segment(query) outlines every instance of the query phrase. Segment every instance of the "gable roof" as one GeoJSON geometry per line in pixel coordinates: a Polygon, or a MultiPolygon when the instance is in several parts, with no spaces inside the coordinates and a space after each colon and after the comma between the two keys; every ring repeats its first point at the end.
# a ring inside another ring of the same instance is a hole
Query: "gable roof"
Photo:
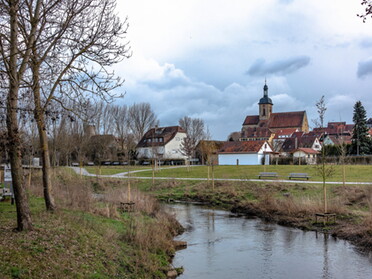
{"type": "Polygon", "coordinates": [[[314,143],[318,138],[315,134],[311,133],[309,133],[305,134],[301,132],[302,133],[294,133],[291,138],[286,138],[282,146],[282,151],[285,152],[291,152],[300,148],[310,148],[312,147],[314,143]]]}
{"type": "Polygon", "coordinates": [[[259,152],[262,147],[266,142],[271,149],[271,147],[266,141],[262,140],[257,140],[259,141],[249,141],[229,142],[224,142],[223,146],[220,149],[218,153],[255,153],[259,152]]]}
{"type": "Polygon", "coordinates": [[[302,127],[304,119],[305,119],[306,111],[298,111],[296,112],[290,112],[276,113],[272,113],[270,116],[268,127],[272,129],[282,128],[301,127],[302,127]]]}
{"type": "Polygon", "coordinates": [[[278,130],[274,132],[275,134],[275,135],[274,139],[278,139],[291,137],[293,133],[297,132],[297,128],[284,128],[279,130],[278,130]]]}
{"type": "Polygon", "coordinates": [[[304,119],[305,119],[306,115],[306,111],[298,111],[296,112],[292,112],[272,113],[271,112],[270,117],[267,123],[262,123],[263,121],[259,119],[259,115],[256,115],[246,116],[243,125],[258,125],[258,123],[260,127],[266,126],[271,129],[278,129],[293,128],[302,127],[304,119]]]}
{"type": "Polygon", "coordinates": [[[259,122],[259,115],[255,115],[251,116],[246,116],[245,121],[244,120],[243,125],[257,125],[259,122]]]}
{"type": "Polygon", "coordinates": [[[170,142],[176,135],[178,133],[183,133],[187,134],[185,130],[179,126],[170,126],[166,127],[163,127],[153,128],[146,132],[137,145],[137,148],[142,147],[148,147],[163,146],[170,142]]]}
{"type": "Polygon", "coordinates": [[[332,141],[334,145],[351,144],[352,142],[351,138],[353,138],[349,135],[340,135],[342,136],[336,135],[327,135],[328,138],[332,141]]]}

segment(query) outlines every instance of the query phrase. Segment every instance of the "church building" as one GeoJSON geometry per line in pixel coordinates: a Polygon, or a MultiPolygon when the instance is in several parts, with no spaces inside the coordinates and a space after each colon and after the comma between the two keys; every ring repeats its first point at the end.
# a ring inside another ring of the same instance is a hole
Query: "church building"
{"type": "Polygon", "coordinates": [[[272,140],[276,134],[290,135],[295,132],[303,132],[307,133],[309,129],[306,111],[287,112],[273,113],[273,103],[271,99],[268,95],[268,87],[266,81],[263,90],[263,96],[259,101],[259,115],[251,115],[246,117],[242,126],[241,135],[241,141],[266,140],[272,143],[272,140]]]}

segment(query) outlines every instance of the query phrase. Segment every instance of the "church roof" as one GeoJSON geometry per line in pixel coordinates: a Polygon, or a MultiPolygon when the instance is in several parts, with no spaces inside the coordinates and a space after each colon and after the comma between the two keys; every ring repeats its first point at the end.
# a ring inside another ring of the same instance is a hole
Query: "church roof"
{"type": "Polygon", "coordinates": [[[257,125],[259,121],[259,117],[258,115],[254,115],[252,116],[248,116],[246,117],[244,122],[243,125],[257,125]]]}
{"type": "Polygon", "coordinates": [[[301,127],[303,123],[306,113],[305,111],[299,111],[297,112],[289,112],[277,113],[273,113],[270,115],[269,124],[269,128],[273,129],[276,128],[284,128],[297,127],[301,127]]]}
{"type": "MultiPolygon", "coordinates": [[[[289,112],[275,113],[271,113],[269,121],[267,127],[271,129],[275,129],[292,128],[302,127],[303,123],[306,113],[306,111],[299,111],[297,112],[289,112]]],[[[255,125],[259,124],[260,120],[258,115],[252,115],[246,117],[244,122],[243,125],[255,125]]]]}

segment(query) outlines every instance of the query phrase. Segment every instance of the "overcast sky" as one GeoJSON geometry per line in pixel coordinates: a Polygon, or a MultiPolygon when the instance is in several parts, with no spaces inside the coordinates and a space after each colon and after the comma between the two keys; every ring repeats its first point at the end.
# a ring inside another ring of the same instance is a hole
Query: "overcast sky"
{"type": "Polygon", "coordinates": [[[177,125],[180,118],[186,115],[203,119],[208,126],[213,139],[225,140],[229,133],[240,130],[246,115],[258,115],[258,101],[262,97],[265,78],[269,87],[269,95],[274,102],[273,111],[278,112],[307,110],[310,126],[314,125],[311,120],[317,117],[315,104],[324,94],[328,109],[325,116],[325,121],[345,121],[352,124],[353,105],[360,99],[366,110],[368,118],[372,116],[372,19],[365,23],[355,15],[362,12],[361,0],[178,0],[118,0],[118,12],[123,18],[128,16],[129,24],[128,37],[134,56],[116,66],[116,72],[126,80],[122,90],[127,93],[121,102],[128,105],[141,102],[149,102],[160,120],[161,126],[177,125]]]}

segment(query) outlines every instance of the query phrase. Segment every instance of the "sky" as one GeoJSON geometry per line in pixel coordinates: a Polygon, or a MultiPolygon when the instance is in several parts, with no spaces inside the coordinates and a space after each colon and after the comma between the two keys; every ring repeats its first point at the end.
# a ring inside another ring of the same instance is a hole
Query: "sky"
{"type": "Polygon", "coordinates": [[[213,140],[225,140],[231,132],[239,131],[246,116],[258,114],[258,102],[262,95],[266,78],[270,96],[274,104],[272,112],[301,111],[306,110],[310,127],[318,116],[315,104],[324,94],[327,109],[324,121],[345,121],[352,124],[354,102],[361,101],[367,112],[368,119],[372,116],[372,19],[364,22],[356,15],[364,10],[360,0],[168,0],[118,0],[117,13],[124,19],[128,17],[129,26],[127,38],[133,52],[132,57],[114,66],[117,74],[126,80],[121,90],[126,96],[117,102],[129,105],[142,102],[150,103],[162,126],[178,125],[178,120],[184,116],[203,119],[213,140]]]}

